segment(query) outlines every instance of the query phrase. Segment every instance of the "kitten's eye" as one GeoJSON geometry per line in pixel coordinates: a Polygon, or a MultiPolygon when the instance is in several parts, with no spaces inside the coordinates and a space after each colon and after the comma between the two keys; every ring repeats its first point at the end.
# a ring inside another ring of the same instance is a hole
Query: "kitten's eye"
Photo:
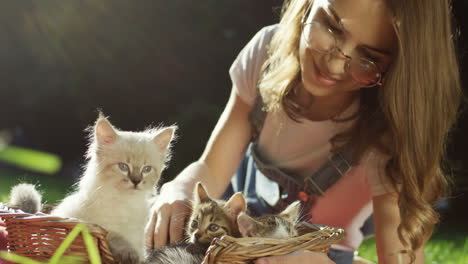
{"type": "Polygon", "coordinates": [[[123,163],[119,163],[118,166],[120,170],[124,172],[128,172],[129,170],[129,166],[127,164],[123,163]]]}
{"type": "Polygon", "coordinates": [[[194,229],[198,228],[198,222],[196,221],[192,221],[190,226],[193,230],[194,229]]]}
{"type": "Polygon", "coordinates": [[[145,166],[142,170],[143,173],[148,173],[152,171],[152,167],[150,166],[145,166]]]}
{"type": "Polygon", "coordinates": [[[210,224],[209,228],[207,229],[212,232],[216,232],[219,228],[219,226],[215,224],[210,224]]]}

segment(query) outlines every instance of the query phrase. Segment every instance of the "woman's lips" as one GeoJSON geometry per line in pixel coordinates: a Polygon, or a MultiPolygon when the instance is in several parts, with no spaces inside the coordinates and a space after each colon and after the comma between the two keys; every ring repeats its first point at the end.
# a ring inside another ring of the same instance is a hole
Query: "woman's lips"
{"type": "Polygon", "coordinates": [[[334,79],[326,76],[321,73],[319,69],[314,62],[313,65],[315,69],[315,76],[318,83],[322,86],[327,87],[331,87],[337,84],[337,80],[334,79]]]}

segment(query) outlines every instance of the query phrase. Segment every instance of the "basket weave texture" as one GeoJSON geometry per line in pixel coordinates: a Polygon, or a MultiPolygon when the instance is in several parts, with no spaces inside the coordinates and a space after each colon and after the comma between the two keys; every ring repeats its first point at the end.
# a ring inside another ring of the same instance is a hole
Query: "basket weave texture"
{"type": "MultiPolygon", "coordinates": [[[[107,232],[100,226],[83,222],[76,219],[57,217],[41,213],[32,215],[21,211],[9,208],[0,204],[0,217],[6,223],[8,234],[8,251],[39,261],[45,261],[49,260],[68,234],[79,223],[84,223],[89,230],[100,252],[102,264],[111,264],[115,262],[106,239],[107,232]]],[[[317,251],[327,253],[331,245],[341,240],[344,236],[344,229],[305,223],[301,223],[299,230],[301,235],[288,239],[250,238],[236,238],[225,236],[213,240],[204,258],[203,264],[226,263],[235,263],[239,264],[252,263],[255,259],[266,256],[281,255],[288,254],[298,250],[306,250],[317,251]]],[[[64,255],[78,257],[82,263],[90,263],[85,245],[82,237],[78,236],[64,255]]]]}
{"type": "MultiPolygon", "coordinates": [[[[112,264],[114,260],[110,251],[106,238],[107,232],[102,228],[97,225],[82,222],[76,219],[57,217],[41,213],[32,215],[21,211],[9,208],[0,204],[0,217],[5,223],[8,231],[7,242],[8,250],[13,253],[28,257],[38,261],[48,261],[65,238],[78,223],[84,223],[93,237],[94,241],[99,249],[101,260],[103,264],[112,264]]],[[[81,263],[89,263],[87,249],[80,234],[73,242],[64,255],[76,257],[81,263]]]]}
{"type": "Polygon", "coordinates": [[[238,263],[236,264],[252,263],[256,259],[261,257],[288,254],[298,250],[306,250],[317,251],[327,253],[331,245],[343,239],[344,233],[343,229],[306,223],[301,223],[300,230],[301,235],[293,238],[285,239],[276,239],[249,237],[247,238],[234,238],[229,236],[225,236],[213,240],[202,264],[227,263],[238,263]]]}

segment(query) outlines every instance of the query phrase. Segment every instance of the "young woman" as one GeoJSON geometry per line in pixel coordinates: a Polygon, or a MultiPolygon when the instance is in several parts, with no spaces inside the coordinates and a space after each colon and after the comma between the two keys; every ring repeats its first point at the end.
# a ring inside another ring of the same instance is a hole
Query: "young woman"
{"type": "MultiPolygon", "coordinates": [[[[424,263],[423,247],[439,218],[432,206],[446,191],[446,179],[441,169],[448,132],[455,121],[461,97],[458,69],[451,29],[450,5],[447,0],[428,1],[408,0],[403,1],[381,0],[291,0],[285,2],[280,24],[263,28],[242,50],[230,69],[233,86],[229,100],[199,160],[191,164],[172,181],[162,187],[160,201],[154,207],[154,213],[147,232],[147,247],[159,247],[181,240],[187,209],[186,202],[196,181],[203,181],[212,196],[221,197],[227,190],[244,191],[253,212],[261,214],[274,211],[297,199],[302,200],[308,221],[345,228],[347,237],[332,249],[329,257],[337,263],[352,263],[354,251],[363,239],[361,228],[372,213],[379,263],[424,263]]],[[[330,260],[323,254],[301,251],[287,256],[258,259],[258,263],[325,263],[330,260]]]]}

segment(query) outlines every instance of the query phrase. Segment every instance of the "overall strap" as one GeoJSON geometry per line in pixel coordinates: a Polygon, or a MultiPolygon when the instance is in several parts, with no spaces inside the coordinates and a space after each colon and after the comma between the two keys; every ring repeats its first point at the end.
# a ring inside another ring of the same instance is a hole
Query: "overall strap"
{"type": "MultiPolygon", "coordinates": [[[[280,178],[284,178],[279,181],[280,185],[283,181],[289,183],[282,186],[285,191],[291,195],[289,191],[293,191],[301,190],[308,195],[314,195],[321,196],[345,174],[350,170],[351,166],[352,154],[352,150],[345,150],[338,152],[332,153],[327,161],[317,170],[304,179],[304,183],[299,183],[293,175],[288,177],[288,173],[275,173],[275,176],[271,175],[271,165],[266,166],[262,159],[257,151],[257,142],[265,121],[267,113],[263,110],[264,102],[257,88],[257,94],[253,108],[253,109],[249,114],[249,119],[252,129],[253,154],[256,165],[259,170],[265,170],[264,175],[269,178],[274,178],[273,180],[278,181],[278,175],[287,175],[280,178]],[[290,188],[296,184],[295,188],[290,188]]],[[[281,171],[278,167],[277,171],[281,171]]]]}
{"type": "Polygon", "coordinates": [[[352,152],[349,150],[343,150],[345,151],[337,152],[333,153],[325,163],[316,171],[304,179],[306,186],[305,190],[307,194],[316,194],[321,196],[333,185],[341,179],[351,168],[352,152]]]}

